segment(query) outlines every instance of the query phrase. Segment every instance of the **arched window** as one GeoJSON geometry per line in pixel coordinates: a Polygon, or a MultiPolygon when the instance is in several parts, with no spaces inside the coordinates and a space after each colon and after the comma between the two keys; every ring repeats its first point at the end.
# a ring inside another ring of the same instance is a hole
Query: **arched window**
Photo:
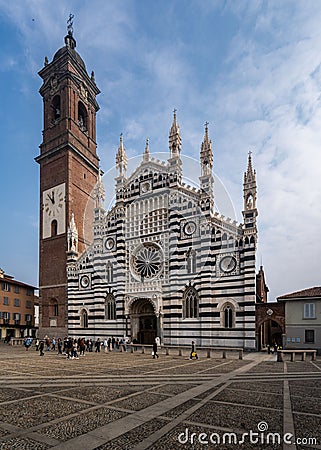
{"type": "Polygon", "coordinates": [[[107,283],[112,283],[113,281],[113,267],[111,263],[109,261],[106,266],[106,279],[107,283]]]}
{"type": "Polygon", "coordinates": [[[254,199],[252,195],[253,194],[249,194],[247,197],[246,204],[246,208],[247,210],[251,210],[254,206],[254,199]]]}
{"type": "Polygon", "coordinates": [[[87,120],[87,112],[85,107],[83,103],[82,102],[78,102],[78,124],[82,131],[87,131],[88,127],[87,120]]]}
{"type": "Polygon", "coordinates": [[[58,231],[58,223],[56,219],[54,219],[53,221],[52,219],[51,226],[51,237],[56,236],[58,231]]]}
{"type": "Polygon", "coordinates": [[[116,318],[116,304],[114,296],[112,294],[108,294],[105,301],[105,319],[108,320],[115,320],[116,318]]]}
{"type": "Polygon", "coordinates": [[[84,309],[82,309],[80,315],[80,324],[81,328],[88,328],[88,312],[84,309]]]}
{"type": "Polygon", "coordinates": [[[184,294],[183,303],[183,317],[184,319],[191,318],[198,318],[199,306],[199,298],[197,292],[194,288],[190,287],[188,288],[187,288],[184,294]]]}
{"type": "Polygon", "coordinates": [[[187,257],[187,273],[189,274],[196,273],[196,254],[195,250],[189,249],[186,255],[187,257]]]}
{"type": "Polygon", "coordinates": [[[224,328],[228,329],[233,328],[234,324],[234,311],[231,305],[226,305],[223,309],[223,315],[222,320],[224,328]]]}
{"type": "Polygon", "coordinates": [[[59,312],[58,308],[58,304],[57,300],[58,299],[52,298],[49,303],[49,315],[52,316],[58,316],[58,312],[59,312]]]}
{"type": "Polygon", "coordinates": [[[52,110],[53,114],[52,116],[54,121],[58,120],[61,116],[60,95],[57,95],[53,98],[52,103],[52,110]]]}

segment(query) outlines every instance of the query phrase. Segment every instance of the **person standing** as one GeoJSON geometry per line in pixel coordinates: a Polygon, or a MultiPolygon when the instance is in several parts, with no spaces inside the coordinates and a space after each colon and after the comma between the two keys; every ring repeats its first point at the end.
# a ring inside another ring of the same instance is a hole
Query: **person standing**
{"type": "Polygon", "coordinates": [[[153,344],[153,357],[155,360],[155,357],[159,358],[159,354],[158,356],[157,351],[158,348],[156,338],[153,344]]]}
{"type": "Polygon", "coordinates": [[[191,359],[195,357],[195,359],[198,359],[198,356],[196,350],[196,346],[194,341],[192,341],[191,348],[190,358],[188,359],[191,359]]]}
{"type": "Polygon", "coordinates": [[[44,342],[42,339],[39,344],[39,348],[40,356],[44,356],[44,350],[43,352],[44,348],[44,342]]]}
{"type": "Polygon", "coordinates": [[[62,346],[63,344],[61,338],[58,338],[57,344],[58,348],[58,352],[57,353],[58,355],[62,355],[62,346]]]}

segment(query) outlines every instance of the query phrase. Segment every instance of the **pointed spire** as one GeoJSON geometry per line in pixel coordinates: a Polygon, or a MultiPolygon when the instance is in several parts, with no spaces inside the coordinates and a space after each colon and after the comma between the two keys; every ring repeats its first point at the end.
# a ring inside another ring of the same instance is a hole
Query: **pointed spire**
{"type": "Polygon", "coordinates": [[[208,131],[208,127],[209,123],[207,121],[205,124],[205,133],[203,141],[201,145],[200,158],[201,163],[202,175],[210,175],[212,171],[213,165],[213,157],[212,142],[209,138],[208,131]]]}
{"type": "Polygon", "coordinates": [[[254,170],[253,172],[252,163],[252,156],[251,158],[252,153],[253,152],[249,151],[248,156],[248,163],[247,170],[244,174],[244,183],[248,183],[252,181],[255,181],[256,175],[256,171],[254,170]]]}
{"type": "Polygon", "coordinates": [[[144,162],[148,162],[150,158],[149,141],[148,137],[146,140],[145,150],[143,156],[143,160],[144,162]]]}
{"type": "Polygon", "coordinates": [[[170,156],[173,157],[178,157],[180,156],[181,146],[181,141],[180,130],[179,126],[177,122],[176,113],[176,109],[174,109],[173,114],[173,122],[170,131],[169,138],[169,142],[170,156]]]}
{"type": "Polygon", "coordinates": [[[74,218],[74,214],[72,211],[70,223],[68,227],[67,236],[67,243],[68,253],[73,253],[71,254],[77,255],[78,253],[78,233],[74,218]]]}
{"type": "Polygon", "coordinates": [[[256,172],[252,166],[252,158],[251,156],[252,152],[250,151],[248,155],[248,161],[247,170],[244,174],[243,192],[244,206],[244,211],[256,210],[257,193],[256,176],[256,172]]]}
{"type": "Polygon", "coordinates": [[[95,207],[98,208],[103,208],[104,204],[105,195],[105,191],[104,186],[102,180],[101,174],[101,170],[99,168],[98,175],[98,179],[94,189],[95,203],[95,207]]]}
{"type": "Polygon", "coordinates": [[[127,157],[123,142],[123,136],[121,132],[120,137],[120,141],[118,149],[116,156],[116,167],[119,171],[119,175],[120,177],[124,177],[126,176],[127,164],[127,157]]]}

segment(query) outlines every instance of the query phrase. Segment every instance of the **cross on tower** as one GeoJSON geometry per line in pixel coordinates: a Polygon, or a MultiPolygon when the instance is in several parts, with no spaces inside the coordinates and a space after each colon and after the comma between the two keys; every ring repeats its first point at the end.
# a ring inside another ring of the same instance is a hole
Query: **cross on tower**
{"type": "Polygon", "coordinates": [[[70,13],[69,16],[68,20],[67,21],[67,29],[69,34],[72,34],[73,32],[73,23],[74,15],[70,13]]]}

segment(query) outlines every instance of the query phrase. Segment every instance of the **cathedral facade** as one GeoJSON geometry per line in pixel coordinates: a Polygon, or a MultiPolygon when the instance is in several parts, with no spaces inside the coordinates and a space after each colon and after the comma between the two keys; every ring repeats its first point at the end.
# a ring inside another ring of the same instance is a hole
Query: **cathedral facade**
{"type": "Polygon", "coordinates": [[[200,167],[199,188],[192,188],[183,182],[182,152],[181,135],[175,111],[169,134],[168,160],[162,162],[151,157],[148,141],[140,163],[132,173],[127,173],[127,157],[122,135],[116,156],[115,203],[107,212],[104,207],[104,188],[97,160],[95,139],[95,115],[98,109],[95,97],[99,91],[92,76],[88,76],[83,62],[75,49],[75,42],[71,30],[65,40],[66,46],[59,50],[51,63],[47,63],[40,73],[45,81],[41,91],[50,106],[50,144],[53,136],[57,138],[52,147],[46,148],[46,133],[38,161],[41,165],[42,195],[41,199],[42,223],[40,271],[43,281],[40,291],[42,330],[55,335],[55,326],[72,336],[89,338],[128,337],[149,345],[158,336],[163,344],[189,345],[192,339],[200,346],[236,347],[255,350],[255,329],[257,217],[257,197],[256,174],[249,154],[243,185],[243,223],[239,224],[215,212],[213,164],[213,152],[207,124],[200,148],[200,167]],[[54,281],[55,269],[47,267],[48,250],[58,246],[60,252],[66,251],[61,267],[66,269],[64,277],[54,281]],[[50,179],[50,169],[58,160],[63,165],[68,176],[63,179],[50,179]],[[55,211],[56,202],[62,205],[63,212],[55,211]],[[53,320],[54,312],[61,324],[60,328],[53,320]],[[52,309],[55,304],[61,305],[62,312],[52,309]]]}
{"type": "Polygon", "coordinates": [[[256,175],[249,155],[247,171],[244,176],[244,224],[239,224],[214,213],[213,176],[213,153],[207,125],[200,152],[201,177],[199,189],[191,188],[182,181],[181,140],[180,130],[175,113],[169,135],[169,159],[164,163],[150,157],[148,141],[141,162],[133,173],[127,175],[127,158],[122,136],[116,156],[115,205],[107,212],[104,208],[104,187],[100,177],[94,190],[93,243],[79,256],[76,251],[77,231],[72,220],[69,229],[68,289],[68,329],[73,336],[127,336],[141,343],[151,343],[158,336],[165,344],[188,345],[193,338],[201,346],[217,346],[255,348],[255,252],[257,235],[256,222],[256,175]]]}

